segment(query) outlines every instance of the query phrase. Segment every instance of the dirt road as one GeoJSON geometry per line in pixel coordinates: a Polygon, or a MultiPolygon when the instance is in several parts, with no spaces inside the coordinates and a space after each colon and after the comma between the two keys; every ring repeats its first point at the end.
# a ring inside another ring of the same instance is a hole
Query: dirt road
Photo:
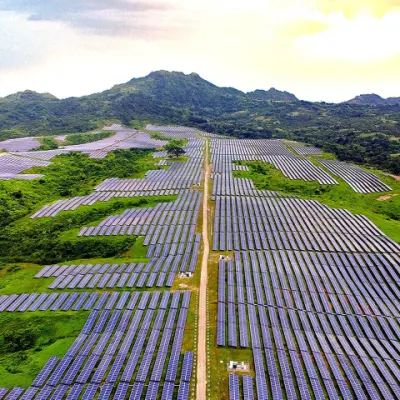
{"type": "Polygon", "coordinates": [[[203,206],[203,225],[202,232],[204,248],[203,253],[201,269],[199,296],[199,308],[198,341],[197,382],[197,387],[196,400],[206,400],[207,390],[207,361],[206,342],[207,320],[207,272],[209,253],[208,220],[208,188],[211,169],[211,165],[208,165],[208,144],[206,147],[206,156],[205,167],[206,169],[204,181],[203,206]]]}

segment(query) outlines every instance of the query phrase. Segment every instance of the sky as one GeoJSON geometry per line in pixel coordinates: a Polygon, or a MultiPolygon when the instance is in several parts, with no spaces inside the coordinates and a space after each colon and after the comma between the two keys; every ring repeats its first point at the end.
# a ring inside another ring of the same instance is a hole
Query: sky
{"type": "Polygon", "coordinates": [[[0,0],[0,96],[28,89],[40,92],[49,92],[60,98],[85,95],[100,91],[160,69],[196,73],[218,86],[230,86],[245,91],[274,88],[290,91],[303,100],[338,102],[347,100],[361,93],[376,93],[384,97],[400,96],[400,0],[142,0],[0,0]]]}

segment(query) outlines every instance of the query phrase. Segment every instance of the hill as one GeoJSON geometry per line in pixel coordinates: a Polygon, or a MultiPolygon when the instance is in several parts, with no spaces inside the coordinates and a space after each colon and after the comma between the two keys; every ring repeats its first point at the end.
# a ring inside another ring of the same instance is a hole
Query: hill
{"type": "Polygon", "coordinates": [[[306,142],[323,148],[327,151],[335,154],[342,160],[365,163],[400,175],[400,106],[394,98],[385,100],[376,95],[360,96],[356,100],[340,104],[315,103],[299,101],[293,94],[272,89],[245,93],[233,88],[219,87],[203,79],[197,74],[184,74],[180,72],[156,71],[144,77],[133,79],[103,92],[77,98],[57,99],[50,95],[27,91],[0,99],[0,140],[14,137],[48,135],[82,132],[98,129],[104,123],[117,120],[129,126],[132,121],[162,123],[187,125],[217,133],[247,138],[285,138],[306,142]]]}
{"type": "Polygon", "coordinates": [[[370,105],[396,105],[400,104],[400,97],[394,97],[385,99],[380,96],[376,94],[365,94],[357,96],[356,97],[348,101],[347,103],[351,104],[370,105]]]}
{"type": "Polygon", "coordinates": [[[3,98],[3,100],[8,101],[37,101],[58,100],[56,97],[49,93],[38,93],[34,91],[29,90],[25,90],[25,91],[12,94],[3,98]]]}
{"type": "Polygon", "coordinates": [[[299,101],[296,96],[288,92],[284,91],[280,91],[274,88],[272,88],[267,91],[263,90],[256,90],[252,92],[247,93],[247,96],[256,99],[263,100],[287,102],[295,102],[299,101]]]}

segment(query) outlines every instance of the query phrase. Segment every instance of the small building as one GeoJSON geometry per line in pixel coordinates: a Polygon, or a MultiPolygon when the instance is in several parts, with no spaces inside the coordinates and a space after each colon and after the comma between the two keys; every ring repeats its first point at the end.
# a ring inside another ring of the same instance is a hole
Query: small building
{"type": "Polygon", "coordinates": [[[246,362],[229,361],[228,366],[228,370],[231,371],[248,371],[250,368],[249,364],[244,363],[246,362]]]}
{"type": "Polygon", "coordinates": [[[193,273],[192,272],[188,272],[189,271],[185,272],[181,272],[179,276],[181,277],[179,278],[189,278],[193,277],[193,273]]]}

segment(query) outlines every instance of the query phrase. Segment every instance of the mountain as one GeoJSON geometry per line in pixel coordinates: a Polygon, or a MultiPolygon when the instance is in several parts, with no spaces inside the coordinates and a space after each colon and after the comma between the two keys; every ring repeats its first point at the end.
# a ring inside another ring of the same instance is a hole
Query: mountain
{"type": "Polygon", "coordinates": [[[280,91],[274,88],[272,88],[267,91],[263,90],[256,90],[252,92],[247,93],[247,96],[255,99],[282,102],[294,102],[299,101],[296,96],[288,92],[284,91],[280,91]]]}
{"type": "Polygon", "coordinates": [[[400,104],[400,97],[394,97],[385,99],[380,96],[376,94],[362,94],[346,102],[349,104],[370,105],[395,105],[400,104]]]}
{"type": "Polygon", "coordinates": [[[41,101],[54,100],[58,100],[57,97],[56,97],[49,93],[40,93],[33,91],[29,90],[25,90],[25,91],[12,94],[3,98],[3,100],[10,101],[41,101]]]}
{"type": "Polygon", "coordinates": [[[362,95],[348,102],[339,104],[313,103],[298,100],[294,95],[274,89],[245,93],[233,88],[216,86],[194,73],[186,75],[180,72],[157,71],[141,78],[136,78],[105,91],[87,96],[58,99],[51,95],[25,91],[0,99],[0,140],[16,137],[54,135],[95,130],[111,122],[118,121],[128,126],[146,122],[192,126],[206,131],[244,138],[283,138],[310,143],[337,155],[339,159],[368,164],[400,175],[400,139],[400,121],[400,99],[383,99],[376,95],[362,95]]]}
{"type": "Polygon", "coordinates": [[[198,74],[194,73],[187,75],[181,72],[156,71],[151,73],[145,77],[139,78],[135,78],[124,84],[114,86],[111,90],[113,92],[139,92],[145,95],[151,96],[161,102],[173,105],[198,106],[202,106],[206,107],[218,105],[222,101],[236,101],[239,97],[244,97],[244,93],[236,89],[232,88],[218,87],[200,77],[198,74]]]}

